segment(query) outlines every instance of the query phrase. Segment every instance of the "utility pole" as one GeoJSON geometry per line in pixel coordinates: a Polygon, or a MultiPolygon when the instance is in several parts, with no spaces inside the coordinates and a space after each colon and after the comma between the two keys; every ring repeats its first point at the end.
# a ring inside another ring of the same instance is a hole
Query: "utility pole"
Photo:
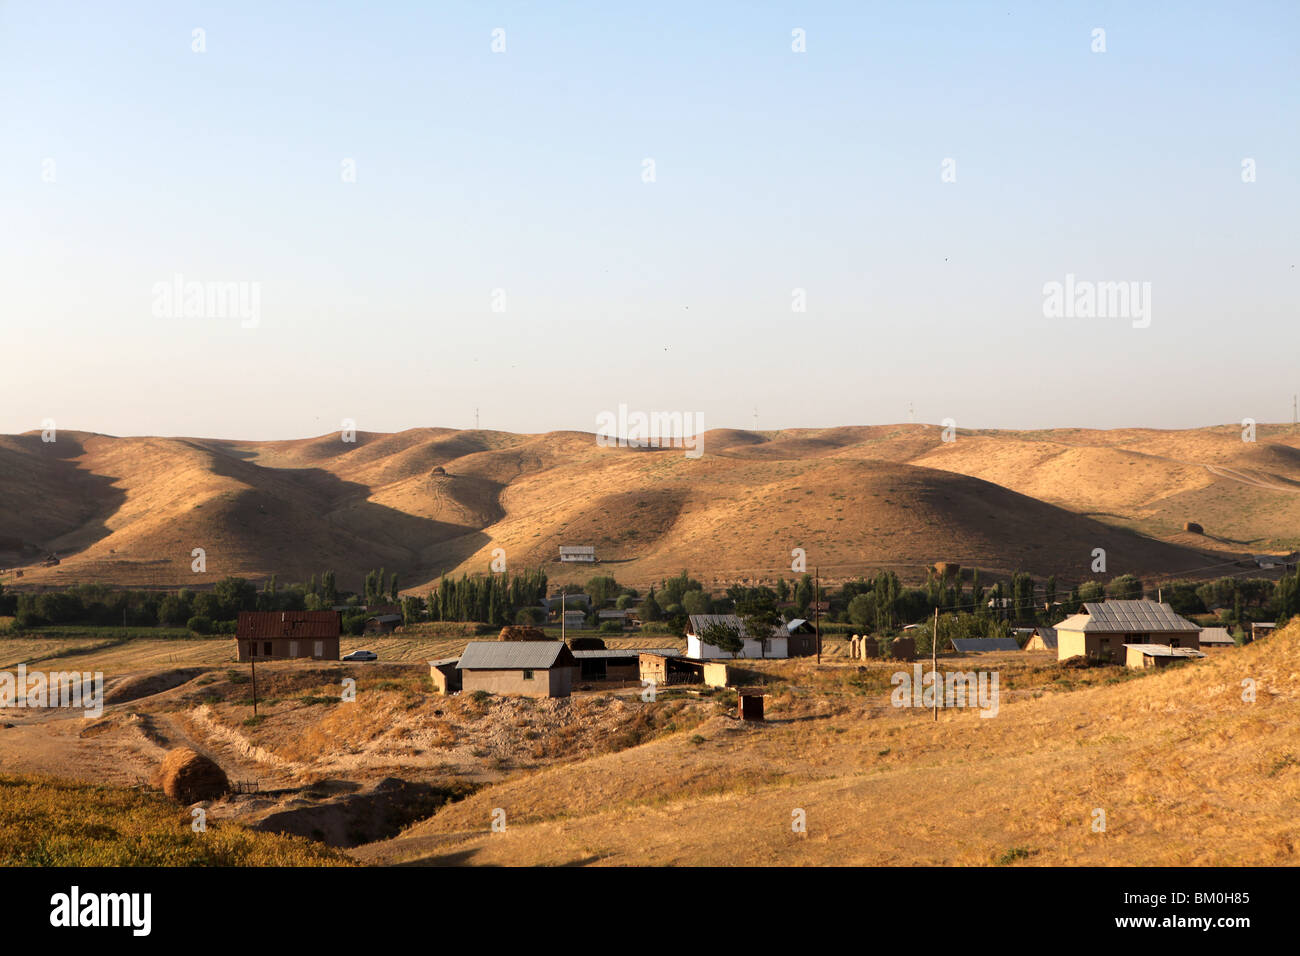
{"type": "Polygon", "coordinates": [[[936,605],[934,615],[934,621],[932,635],[932,668],[934,697],[933,712],[933,720],[937,723],[937,717],[939,686],[937,674],[937,650],[939,634],[939,610],[936,605]]]}
{"type": "Polygon", "coordinates": [[[257,717],[257,689],[255,665],[255,652],[256,642],[250,642],[250,666],[252,674],[253,704],[253,716],[257,717]]]}
{"type": "Polygon", "coordinates": [[[815,566],[815,592],[814,605],[815,623],[817,654],[817,663],[821,664],[821,653],[822,647],[820,633],[820,608],[819,585],[819,568],[815,566]]]}
{"type": "Polygon", "coordinates": [[[562,598],[561,617],[562,643],[565,642],[565,616],[566,594],[562,587],[561,600],[562,598]]]}

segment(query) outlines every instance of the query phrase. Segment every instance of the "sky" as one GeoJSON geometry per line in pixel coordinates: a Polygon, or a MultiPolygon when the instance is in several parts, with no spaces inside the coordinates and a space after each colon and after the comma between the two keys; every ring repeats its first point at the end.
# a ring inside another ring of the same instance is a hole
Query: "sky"
{"type": "Polygon", "coordinates": [[[782,428],[953,420],[959,428],[1188,427],[1242,421],[1289,421],[1300,376],[1300,3],[954,3],[72,3],[0,2],[0,434],[56,427],[111,433],[273,439],[420,426],[594,431],[599,415],[619,409],[690,413],[705,427],[782,428]],[[1119,282],[1134,294],[1116,316],[1073,297],[1119,282]],[[1052,311],[1047,290],[1070,277],[1071,309],[1052,311]]]}

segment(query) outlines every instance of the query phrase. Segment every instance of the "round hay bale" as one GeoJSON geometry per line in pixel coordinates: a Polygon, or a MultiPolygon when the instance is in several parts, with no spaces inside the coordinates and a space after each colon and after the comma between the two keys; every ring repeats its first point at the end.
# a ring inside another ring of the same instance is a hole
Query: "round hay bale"
{"type": "Polygon", "coordinates": [[[445,476],[447,473],[443,466],[435,466],[432,470],[431,474],[435,476],[445,476]]]}
{"type": "Polygon", "coordinates": [[[961,565],[957,562],[939,561],[934,564],[933,568],[935,572],[941,579],[946,580],[952,578],[959,578],[961,569],[961,565]]]}
{"type": "Polygon", "coordinates": [[[570,639],[568,643],[571,651],[590,650],[606,650],[607,648],[605,641],[598,637],[576,637],[570,639]]]}
{"type": "Polygon", "coordinates": [[[498,641],[544,641],[551,640],[542,629],[534,627],[516,625],[503,627],[498,637],[498,641]]]}
{"type": "Polygon", "coordinates": [[[1204,531],[1203,527],[1198,523],[1189,521],[1184,523],[1183,528],[1184,531],[1196,534],[1203,535],[1204,531]]]}
{"type": "Polygon", "coordinates": [[[229,782],[225,772],[212,760],[188,748],[178,748],[167,753],[160,768],[161,786],[167,796],[186,804],[217,798],[229,791],[229,782]]]}

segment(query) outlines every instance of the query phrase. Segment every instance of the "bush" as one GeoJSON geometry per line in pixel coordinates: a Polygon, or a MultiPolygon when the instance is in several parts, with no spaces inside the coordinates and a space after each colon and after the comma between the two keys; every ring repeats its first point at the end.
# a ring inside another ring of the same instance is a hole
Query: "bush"
{"type": "Polygon", "coordinates": [[[208,616],[197,615],[189,618],[186,624],[187,629],[194,633],[205,635],[213,633],[213,622],[208,616]]]}
{"type": "Polygon", "coordinates": [[[624,628],[622,624],[618,621],[610,620],[602,623],[599,628],[599,633],[614,634],[621,634],[624,628]]]}

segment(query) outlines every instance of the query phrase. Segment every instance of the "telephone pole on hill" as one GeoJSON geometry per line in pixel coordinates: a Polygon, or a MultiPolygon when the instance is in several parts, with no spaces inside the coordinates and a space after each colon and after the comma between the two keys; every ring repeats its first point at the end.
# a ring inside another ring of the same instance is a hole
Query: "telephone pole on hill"
{"type": "Polygon", "coordinates": [[[820,635],[820,624],[819,626],[820,612],[819,581],[819,568],[815,566],[815,586],[814,607],[815,623],[817,658],[817,663],[821,664],[821,653],[822,647],[820,635]]]}
{"type": "Polygon", "coordinates": [[[933,720],[937,722],[938,697],[939,689],[937,674],[937,653],[939,626],[939,610],[937,606],[935,608],[933,632],[932,633],[932,666],[933,684],[932,688],[935,694],[933,709],[933,720]]]}

